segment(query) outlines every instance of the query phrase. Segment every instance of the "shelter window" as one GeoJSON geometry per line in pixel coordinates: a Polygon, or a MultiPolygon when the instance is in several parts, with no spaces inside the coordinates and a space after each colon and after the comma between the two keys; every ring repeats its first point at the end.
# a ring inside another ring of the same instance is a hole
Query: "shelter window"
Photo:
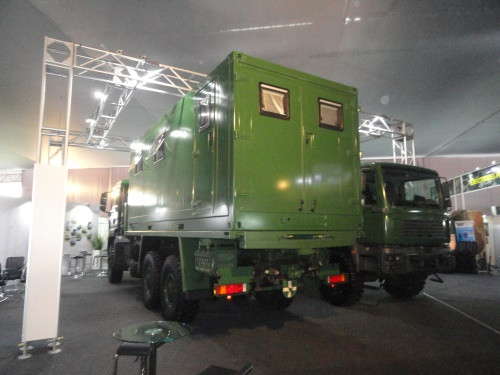
{"type": "Polygon", "coordinates": [[[135,165],[135,174],[137,174],[143,171],[144,158],[143,154],[140,154],[139,158],[135,165]]]}
{"type": "Polygon", "coordinates": [[[156,151],[154,155],[154,162],[156,162],[164,159],[165,157],[165,139],[163,138],[156,151]]]}
{"type": "Polygon", "coordinates": [[[210,110],[211,96],[212,95],[208,94],[200,101],[199,106],[199,130],[200,132],[206,129],[210,126],[210,116],[211,112],[210,110]]]}
{"type": "Polygon", "coordinates": [[[165,158],[165,134],[163,133],[158,136],[151,147],[148,157],[148,158],[152,156],[153,156],[153,162],[155,163],[165,158]]]}
{"type": "Polygon", "coordinates": [[[269,85],[262,83],[259,84],[260,106],[260,114],[264,115],[288,120],[290,116],[289,111],[289,90],[269,85]]]}
{"type": "Polygon", "coordinates": [[[343,108],[342,104],[326,100],[320,98],[318,102],[319,104],[319,125],[320,127],[343,131],[343,108]]]}

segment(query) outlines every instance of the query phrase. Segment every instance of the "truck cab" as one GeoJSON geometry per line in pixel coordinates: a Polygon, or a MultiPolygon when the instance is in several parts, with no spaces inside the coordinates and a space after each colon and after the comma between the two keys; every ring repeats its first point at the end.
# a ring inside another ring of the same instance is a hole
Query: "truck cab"
{"type": "Polygon", "coordinates": [[[129,183],[127,179],[119,181],[115,184],[111,191],[102,193],[100,200],[100,211],[104,212],[108,214],[109,228],[109,232],[111,237],[118,235],[123,234],[126,223],[126,208],[129,183]]]}
{"type": "Polygon", "coordinates": [[[378,279],[384,282],[384,286],[392,284],[413,284],[411,292],[406,289],[396,294],[402,297],[412,297],[420,292],[429,274],[446,270],[451,260],[451,253],[448,247],[449,237],[449,222],[448,209],[450,205],[449,194],[444,188],[436,171],[415,166],[387,163],[369,163],[361,165],[362,181],[363,233],[358,242],[357,257],[358,272],[362,273],[367,281],[374,281],[378,279]]]}

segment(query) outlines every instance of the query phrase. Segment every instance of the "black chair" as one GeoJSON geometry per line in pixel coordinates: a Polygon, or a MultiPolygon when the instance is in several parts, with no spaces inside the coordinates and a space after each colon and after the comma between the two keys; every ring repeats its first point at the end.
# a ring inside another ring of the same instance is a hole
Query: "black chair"
{"type": "Polygon", "coordinates": [[[5,270],[2,273],[2,279],[6,281],[7,280],[21,280],[23,277],[23,273],[25,266],[25,257],[8,257],[6,260],[5,270]]]}
{"type": "Polygon", "coordinates": [[[113,375],[117,375],[118,365],[118,360],[119,356],[135,356],[140,359],[140,374],[145,375],[149,373],[150,357],[150,343],[135,343],[123,342],[118,348],[114,357],[114,366],[113,375]]]}
{"type": "MultiPolygon", "coordinates": [[[[6,282],[9,281],[18,280],[22,283],[24,283],[26,279],[25,257],[8,257],[6,260],[5,269],[2,270],[0,265],[0,285],[1,289],[0,296],[0,300],[3,301],[7,299],[5,291],[6,282]]],[[[17,283],[16,286],[17,289],[17,283]]]]}

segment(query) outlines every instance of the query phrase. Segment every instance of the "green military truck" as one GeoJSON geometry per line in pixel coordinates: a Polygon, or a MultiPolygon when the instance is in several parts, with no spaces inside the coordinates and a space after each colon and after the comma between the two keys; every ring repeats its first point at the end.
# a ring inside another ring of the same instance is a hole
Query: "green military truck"
{"type": "Polygon", "coordinates": [[[336,298],[336,286],[349,283],[355,272],[351,251],[361,228],[361,192],[359,174],[358,108],[356,89],[248,56],[234,51],[198,87],[183,98],[144,134],[133,153],[129,179],[120,183],[113,194],[104,193],[101,199],[101,209],[106,211],[106,203],[114,205],[110,218],[109,257],[109,281],[119,283],[125,270],[142,279],[142,295],[145,306],[152,309],[160,303],[165,319],[187,321],[194,318],[200,298],[212,296],[229,298],[234,295],[253,294],[261,305],[269,309],[284,309],[290,305],[297,289],[307,277],[315,279],[326,298],[336,298]]]}
{"type": "Polygon", "coordinates": [[[389,163],[362,163],[363,235],[358,241],[356,253],[356,270],[364,281],[373,281],[380,280],[385,291],[397,298],[412,298],[423,290],[428,275],[447,270],[453,260],[448,246],[450,225],[448,210],[450,203],[449,194],[444,188],[437,173],[432,170],[415,166],[389,163]]]}

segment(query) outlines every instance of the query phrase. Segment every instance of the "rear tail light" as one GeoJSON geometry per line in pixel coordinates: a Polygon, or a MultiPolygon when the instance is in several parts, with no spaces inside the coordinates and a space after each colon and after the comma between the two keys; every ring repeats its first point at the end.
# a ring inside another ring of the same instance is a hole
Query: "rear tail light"
{"type": "Polygon", "coordinates": [[[225,295],[229,295],[248,292],[247,291],[247,284],[245,283],[241,283],[237,284],[228,284],[218,285],[214,287],[214,295],[220,296],[225,295]]]}
{"type": "Polygon", "coordinates": [[[336,274],[338,275],[334,275],[328,276],[328,278],[327,283],[333,285],[342,283],[346,283],[348,279],[347,278],[347,274],[336,274]]]}

